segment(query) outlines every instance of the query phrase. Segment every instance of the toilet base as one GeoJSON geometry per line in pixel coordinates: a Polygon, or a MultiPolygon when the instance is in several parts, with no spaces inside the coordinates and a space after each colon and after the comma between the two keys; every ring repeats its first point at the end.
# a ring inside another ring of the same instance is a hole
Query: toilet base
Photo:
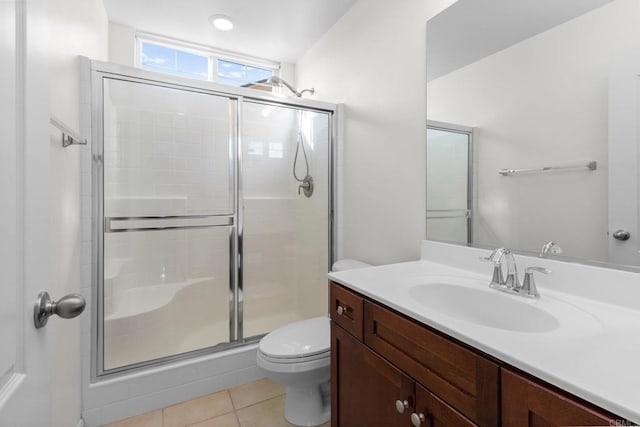
{"type": "Polygon", "coordinates": [[[284,417],[288,422],[297,426],[305,427],[318,426],[330,421],[330,409],[329,382],[323,384],[305,388],[301,387],[288,387],[286,393],[286,398],[284,412],[284,417]]]}

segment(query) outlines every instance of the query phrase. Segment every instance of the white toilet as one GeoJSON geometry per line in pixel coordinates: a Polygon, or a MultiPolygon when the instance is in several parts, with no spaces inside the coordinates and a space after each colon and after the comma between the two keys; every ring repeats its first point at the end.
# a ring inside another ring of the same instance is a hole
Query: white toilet
{"type": "MultiPolygon", "coordinates": [[[[269,379],[287,387],[284,414],[286,421],[298,426],[316,426],[326,423],[330,418],[330,319],[326,317],[318,317],[289,324],[273,331],[261,339],[257,355],[257,365],[269,379]]],[[[333,266],[334,271],[371,266],[355,260],[339,260],[333,266]]]]}
{"type": "Polygon", "coordinates": [[[316,426],[327,422],[330,417],[329,383],[330,375],[330,319],[326,317],[318,317],[293,323],[275,330],[261,339],[257,356],[257,364],[268,378],[287,387],[284,414],[287,421],[298,426],[316,426]]]}

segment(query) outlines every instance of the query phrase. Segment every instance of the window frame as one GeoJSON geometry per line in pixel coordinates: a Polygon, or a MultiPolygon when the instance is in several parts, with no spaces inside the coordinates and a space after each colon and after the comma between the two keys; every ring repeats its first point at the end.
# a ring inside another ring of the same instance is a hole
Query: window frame
{"type": "Polygon", "coordinates": [[[218,82],[217,61],[220,60],[262,69],[267,70],[271,70],[272,74],[279,77],[281,69],[281,63],[251,56],[236,53],[199,44],[148,33],[136,32],[135,37],[135,58],[134,67],[142,69],[142,47],[143,43],[149,43],[184,52],[208,58],[208,81],[219,84],[225,84],[218,82]]]}

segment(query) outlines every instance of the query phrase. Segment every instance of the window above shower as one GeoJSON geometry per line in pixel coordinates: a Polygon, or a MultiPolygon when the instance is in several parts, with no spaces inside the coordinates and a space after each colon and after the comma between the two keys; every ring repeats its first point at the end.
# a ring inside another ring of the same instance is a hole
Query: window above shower
{"type": "Polygon", "coordinates": [[[145,35],[140,33],[136,36],[137,50],[137,66],[143,69],[197,80],[208,81],[238,87],[246,87],[271,92],[273,87],[264,83],[273,75],[277,75],[280,68],[280,63],[273,62],[215,49],[152,35],[145,35]]]}

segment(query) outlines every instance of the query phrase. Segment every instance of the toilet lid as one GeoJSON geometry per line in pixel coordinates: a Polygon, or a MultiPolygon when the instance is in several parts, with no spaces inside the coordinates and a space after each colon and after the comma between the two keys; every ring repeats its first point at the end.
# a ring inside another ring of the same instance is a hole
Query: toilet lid
{"type": "Polygon", "coordinates": [[[306,357],[322,353],[329,351],[330,345],[330,319],[327,317],[319,317],[297,322],[284,326],[273,331],[262,338],[259,344],[259,348],[262,353],[270,357],[288,359],[306,357]]]}

